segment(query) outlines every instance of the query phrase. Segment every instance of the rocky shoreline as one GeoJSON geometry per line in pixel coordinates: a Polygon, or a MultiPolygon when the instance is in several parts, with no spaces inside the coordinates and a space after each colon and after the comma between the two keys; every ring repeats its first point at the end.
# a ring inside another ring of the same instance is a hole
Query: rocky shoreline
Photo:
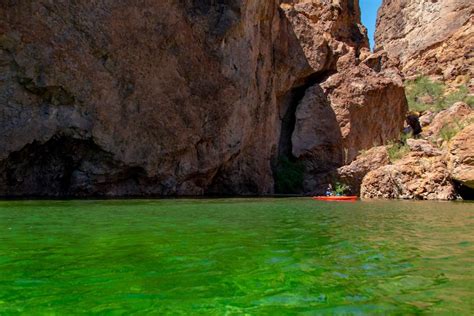
{"type": "MultiPolygon", "coordinates": [[[[468,124],[447,144],[438,144],[438,131],[407,143],[409,154],[395,162],[390,160],[389,152],[400,135],[408,108],[404,81],[414,75],[413,69],[446,83],[455,90],[462,85],[472,95],[471,19],[472,5],[463,0],[450,0],[417,7],[419,0],[385,1],[379,13],[376,53],[370,52],[366,29],[361,23],[359,1],[280,0],[262,1],[146,1],[138,3],[122,0],[97,2],[40,1],[11,3],[0,7],[0,118],[0,196],[73,197],[175,196],[227,195],[320,194],[337,176],[364,197],[379,198],[450,199],[470,196],[472,187],[472,153],[467,145],[472,133],[468,124]],[[454,20],[460,22],[440,33],[434,27],[418,46],[412,29],[429,31],[426,23],[447,23],[454,20]],[[397,33],[402,35],[407,55],[400,55],[397,33]],[[404,8],[417,8],[424,19],[408,10],[397,10],[399,4],[404,8]],[[438,18],[447,12],[446,20],[438,18]],[[395,175],[397,181],[388,182],[395,175]]],[[[427,113],[420,121],[433,120],[424,131],[434,130],[443,114],[427,113]]],[[[468,104],[463,111],[473,111],[468,104]]]]}
{"type": "Polygon", "coordinates": [[[474,153],[474,111],[466,104],[460,102],[434,116],[431,124],[427,125],[419,139],[410,138],[406,140],[403,149],[396,149],[401,155],[394,158],[394,154],[390,155],[392,148],[400,145],[394,144],[373,148],[363,153],[349,165],[338,169],[338,175],[341,180],[350,183],[363,199],[403,199],[438,200],[473,199],[472,192],[474,188],[474,165],[473,161],[474,153]],[[453,124],[460,127],[450,140],[441,138],[440,132],[442,128],[453,124]]]}

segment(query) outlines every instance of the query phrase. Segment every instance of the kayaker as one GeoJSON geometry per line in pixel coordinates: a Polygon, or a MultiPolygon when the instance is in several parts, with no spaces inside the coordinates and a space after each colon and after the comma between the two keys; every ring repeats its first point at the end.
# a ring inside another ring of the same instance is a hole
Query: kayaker
{"type": "Polygon", "coordinates": [[[333,196],[333,188],[331,184],[329,184],[326,190],[326,196],[333,196]]]}

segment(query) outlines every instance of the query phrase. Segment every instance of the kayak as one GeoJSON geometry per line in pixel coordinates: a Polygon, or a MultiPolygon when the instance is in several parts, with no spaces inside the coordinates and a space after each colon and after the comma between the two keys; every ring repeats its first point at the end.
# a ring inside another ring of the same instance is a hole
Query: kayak
{"type": "Polygon", "coordinates": [[[358,197],[356,196],[314,196],[313,198],[314,200],[327,201],[354,201],[358,200],[358,197]]]}

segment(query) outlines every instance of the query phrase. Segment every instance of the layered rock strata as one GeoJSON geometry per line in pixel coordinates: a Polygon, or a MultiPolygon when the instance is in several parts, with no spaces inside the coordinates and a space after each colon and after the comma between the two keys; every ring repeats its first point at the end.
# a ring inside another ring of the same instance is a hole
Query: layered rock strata
{"type": "Polygon", "coordinates": [[[272,194],[278,157],[286,156],[303,162],[306,166],[304,191],[315,190],[329,172],[354,158],[359,150],[382,143],[398,134],[406,104],[400,80],[395,70],[385,68],[380,57],[367,54],[367,37],[361,24],[358,1],[266,1],[240,0],[218,1],[177,0],[132,2],[123,0],[105,1],[11,1],[0,5],[0,196],[44,196],[137,195],[272,194]]]}

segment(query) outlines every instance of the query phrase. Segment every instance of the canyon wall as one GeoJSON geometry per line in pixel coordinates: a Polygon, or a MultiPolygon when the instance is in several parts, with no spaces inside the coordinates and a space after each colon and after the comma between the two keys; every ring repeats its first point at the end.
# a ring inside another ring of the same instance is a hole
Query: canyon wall
{"type": "Polygon", "coordinates": [[[433,0],[429,1],[423,0],[384,0],[379,12],[376,33],[376,50],[386,50],[391,57],[399,58],[400,67],[404,74],[410,77],[416,76],[421,74],[425,75],[436,76],[444,81],[462,83],[468,83],[473,86],[472,80],[474,71],[474,33],[473,20],[474,5],[471,0],[433,0]]]}
{"type": "Polygon", "coordinates": [[[138,1],[115,0],[101,1],[36,1],[5,1],[0,8],[0,196],[117,196],[229,194],[268,194],[274,192],[274,179],[279,171],[279,161],[283,157],[303,163],[305,168],[301,191],[309,192],[319,190],[334,169],[353,159],[359,151],[398,136],[407,104],[396,69],[386,67],[384,54],[371,55],[368,51],[367,37],[361,24],[358,0],[327,1],[189,0],[138,1]]]}

